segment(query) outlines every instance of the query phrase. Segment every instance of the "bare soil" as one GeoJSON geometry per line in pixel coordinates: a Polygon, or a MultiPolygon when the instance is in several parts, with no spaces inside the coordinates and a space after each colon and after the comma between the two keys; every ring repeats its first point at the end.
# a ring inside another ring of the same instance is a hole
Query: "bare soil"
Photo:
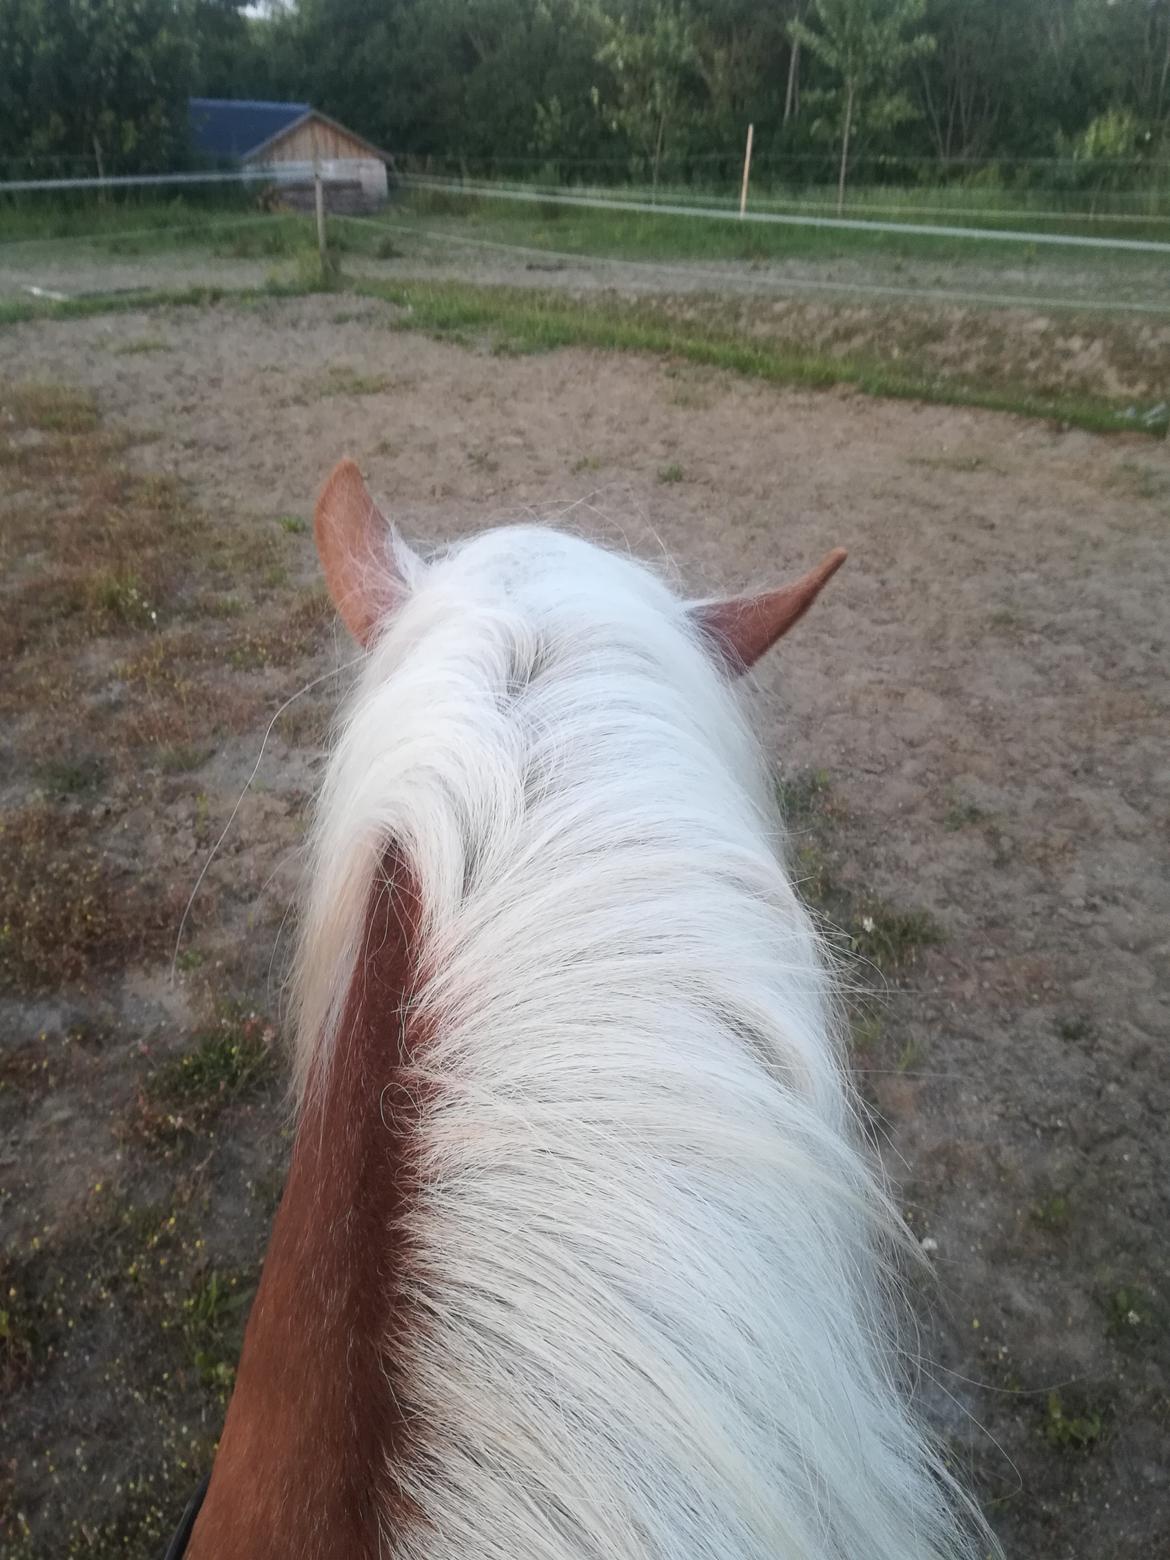
{"type": "Polygon", "coordinates": [[[857,1008],[855,1060],[889,1168],[937,1279],[920,1294],[920,1396],[1015,1557],[1142,1559],[1170,1550],[1170,1070],[1166,1067],[1170,793],[1167,724],[1170,456],[1164,444],[1067,432],[997,414],[786,391],[671,362],[579,352],[504,358],[401,331],[389,307],[342,296],[13,326],[0,334],[0,553],[6,665],[0,712],[10,735],[0,765],[0,1241],[0,1554],[151,1556],[210,1455],[288,1144],[274,1038],[305,815],[343,675],[315,686],[278,718],[254,782],[195,899],[173,985],[168,954],[184,905],[252,770],[269,720],[284,700],[350,656],[321,603],[306,522],[315,492],[336,457],[354,455],[406,534],[423,543],[537,515],[674,562],[695,591],[778,581],[842,544],[851,561],[759,682],[762,728],[793,803],[794,859],[807,891],[886,972],[880,994],[857,1008]],[[71,392],[72,432],[47,386],[71,392]]]}

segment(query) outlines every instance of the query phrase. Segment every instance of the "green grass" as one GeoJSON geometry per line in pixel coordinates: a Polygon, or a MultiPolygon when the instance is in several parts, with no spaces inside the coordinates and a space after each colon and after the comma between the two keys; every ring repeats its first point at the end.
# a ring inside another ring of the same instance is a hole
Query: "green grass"
{"type": "Polygon", "coordinates": [[[1032,1205],[1030,1212],[1031,1222],[1048,1233],[1059,1234],[1067,1230],[1070,1222],[1070,1213],[1068,1199],[1064,1194],[1054,1194],[1032,1205]]]}
{"type": "Polygon", "coordinates": [[[0,412],[18,426],[44,432],[74,435],[93,432],[97,428],[99,419],[95,398],[88,391],[48,382],[33,382],[0,390],[0,412]]]}
{"type": "Polygon", "coordinates": [[[1074,1412],[1066,1407],[1060,1392],[1054,1391],[1048,1395],[1045,1407],[1044,1434],[1050,1446],[1056,1450],[1074,1453],[1090,1452],[1102,1438],[1105,1420],[1104,1412],[1098,1405],[1086,1404],[1080,1412],[1074,1412]]]}
{"type": "MultiPolygon", "coordinates": [[[[997,240],[838,228],[821,224],[836,221],[835,201],[820,192],[782,197],[753,196],[750,210],[758,214],[791,215],[814,220],[797,224],[740,220],[733,201],[692,191],[660,191],[657,204],[726,209],[726,219],[616,208],[620,201],[655,204],[646,190],[578,190],[562,192],[580,198],[598,198],[614,204],[598,207],[441,190],[408,190],[396,204],[396,212],[421,227],[458,223],[458,230],[480,238],[567,253],[585,253],[626,259],[734,261],[844,258],[879,255],[889,261],[924,259],[944,264],[973,261],[1014,267],[1035,262],[1042,249],[1046,265],[1072,270],[1084,265],[1084,250],[997,240]]],[[[964,210],[906,197],[906,192],[856,189],[844,214],[846,220],[998,230],[1018,230],[1166,241],[1168,217],[1136,221],[1085,220],[1080,215],[1034,209],[1025,216],[1010,203],[991,216],[987,202],[971,201],[964,210]]]]}
{"type": "Polygon", "coordinates": [[[226,1014],[214,1029],[197,1037],[189,1052],[164,1064],[145,1080],[129,1134],[146,1142],[167,1143],[204,1131],[230,1105],[271,1080],[275,1073],[274,1032],[263,1020],[253,1013],[244,1018],[226,1014]]]}
{"type": "Polygon", "coordinates": [[[198,1278],[182,1306],[181,1330],[189,1359],[203,1385],[228,1393],[234,1383],[247,1311],[255,1292],[255,1286],[234,1275],[222,1277],[214,1270],[198,1278]]]}
{"type": "Polygon", "coordinates": [[[171,350],[169,344],[160,338],[154,337],[146,337],[114,345],[111,349],[115,355],[124,356],[142,355],[171,350]]]}
{"type": "Polygon", "coordinates": [[[85,796],[94,794],[101,789],[106,777],[106,765],[100,757],[92,755],[78,755],[67,759],[50,761],[41,766],[37,776],[44,788],[54,797],[85,796]]]}
{"type": "MultiPolygon", "coordinates": [[[[674,317],[661,304],[627,303],[610,298],[595,301],[513,288],[451,283],[357,281],[351,285],[363,295],[383,298],[404,310],[397,326],[465,341],[478,337],[513,352],[533,352],[573,346],[674,357],[773,383],[820,389],[847,382],[866,395],[979,407],[1031,416],[1101,432],[1135,430],[1124,406],[1101,398],[1055,392],[1041,393],[981,382],[938,378],[912,365],[859,354],[849,357],[791,348],[775,340],[751,339],[722,327],[674,317]]],[[[1149,432],[1164,435],[1164,424],[1149,432]]]]}

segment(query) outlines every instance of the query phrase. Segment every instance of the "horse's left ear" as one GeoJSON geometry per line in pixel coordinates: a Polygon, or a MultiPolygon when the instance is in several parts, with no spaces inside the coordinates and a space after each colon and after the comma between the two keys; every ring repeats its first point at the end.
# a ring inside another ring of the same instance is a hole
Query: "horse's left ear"
{"type": "Polygon", "coordinates": [[[829,553],[820,564],[795,583],[773,591],[694,605],[690,609],[691,615],[734,674],[740,674],[762,657],[807,611],[823,587],[846,559],[846,551],[839,548],[829,553]]]}
{"type": "Polygon", "coordinates": [[[345,458],[335,466],[317,501],[314,524],[316,544],[330,595],[348,630],[362,646],[370,645],[378,625],[404,601],[409,589],[396,555],[397,542],[390,525],[376,506],[354,461],[345,458]]]}

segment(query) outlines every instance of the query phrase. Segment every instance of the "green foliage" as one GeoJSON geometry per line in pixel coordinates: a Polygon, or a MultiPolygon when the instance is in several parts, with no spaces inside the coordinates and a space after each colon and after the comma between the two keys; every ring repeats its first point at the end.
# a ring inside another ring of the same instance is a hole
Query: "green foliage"
{"type": "Polygon", "coordinates": [[[612,127],[625,131],[651,162],[653,186],[656,190],[667,133],[685,111],[688,78],[698,65],[692,20],[684,9],[668,0],[658,0],[639,14],[602,17],[606,38],[597,60],[612,67],[619,97],[610,115],[612,127]]]}
{"type": "Polygon", "coordinates": [[[266,6],[223,0],[0,0],[0,177],[170,166],[186,157],[186,95],[306,98],[402,158],[417,157],[432,171],[577,183],[668,182],[730,192],[736,187],[746,124],[756,125],[753,187],[821,185],[864,162],[869,182],[910,184],[943,171],[948,181],[1016,191],[1056,183],[1072,192],[1132,188],[1135,167],[1153,182],[1170,137],[1170,5],[1142,0],[774,0],[412,0],[288,0],[266,6]],[[1060,166],[1033,167],[1027,159],[1057,156],[1060,166]],[[972,169],[968,159],[1001,159],[972,169]]]}
{"type": "Polygon", "coordinates": [[[838,185],[838,208],[843,205],[851,138],[864,128],[889,130],[915,117],[917,110],[899,80],[908,64],[934,51],[934,36],[926,32],[906,33],[924,19],[927,0],[813,0],[812,12],[818,25],[814,28],[797,18],[790,28],[794,40],[803,43],[837,79],[836,89],[820,93],[820,100],[830,105],[829,119],[820,121],[839,139],[841,151],[838,185]]]}
{"type": "Polygon", "coordinates": [[[170,163],[181,153],[185,139],[186,103],[196,61],[191,7],[183,0],[78,0],[64,6],[49,0],[0,0],[0,155],[44,158],[55,154],[92,159],[100,172],[119,172],[170,163]]]}
{"type": "Polygon", "coordinates": [[[1104,1416],[1099,1408],[1089,1404],[1082,1413],[1071,1412],[1064,1403],[1060,1392],[1052,1391],[1047,1398],[1044,1426],[1045,1436],[1050,1446],[1057,1450],[1069,1452],[1089,1452],[1100,1441],[1104,1427],[1104,1416]]]}

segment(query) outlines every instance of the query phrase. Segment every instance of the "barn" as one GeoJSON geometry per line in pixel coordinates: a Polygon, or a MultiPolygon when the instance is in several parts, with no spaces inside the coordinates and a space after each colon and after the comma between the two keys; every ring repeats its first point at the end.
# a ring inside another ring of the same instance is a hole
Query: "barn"
{"type": "Polygon", "coordinates": [[[259,178],[267,170],[295,164],[280,179],[281,200],[297,208],[311,208],[313,201],[313,177],[310,168],[320,168],[330,210],[349,212],[371,211],[384,203],[388,193],[387,167],[392,167],[391,156],[306,103],[193,98],[188,101],[188,119],[193,150],[205,161],[219,165],[232,164],[255,170],[259,178]]]}

